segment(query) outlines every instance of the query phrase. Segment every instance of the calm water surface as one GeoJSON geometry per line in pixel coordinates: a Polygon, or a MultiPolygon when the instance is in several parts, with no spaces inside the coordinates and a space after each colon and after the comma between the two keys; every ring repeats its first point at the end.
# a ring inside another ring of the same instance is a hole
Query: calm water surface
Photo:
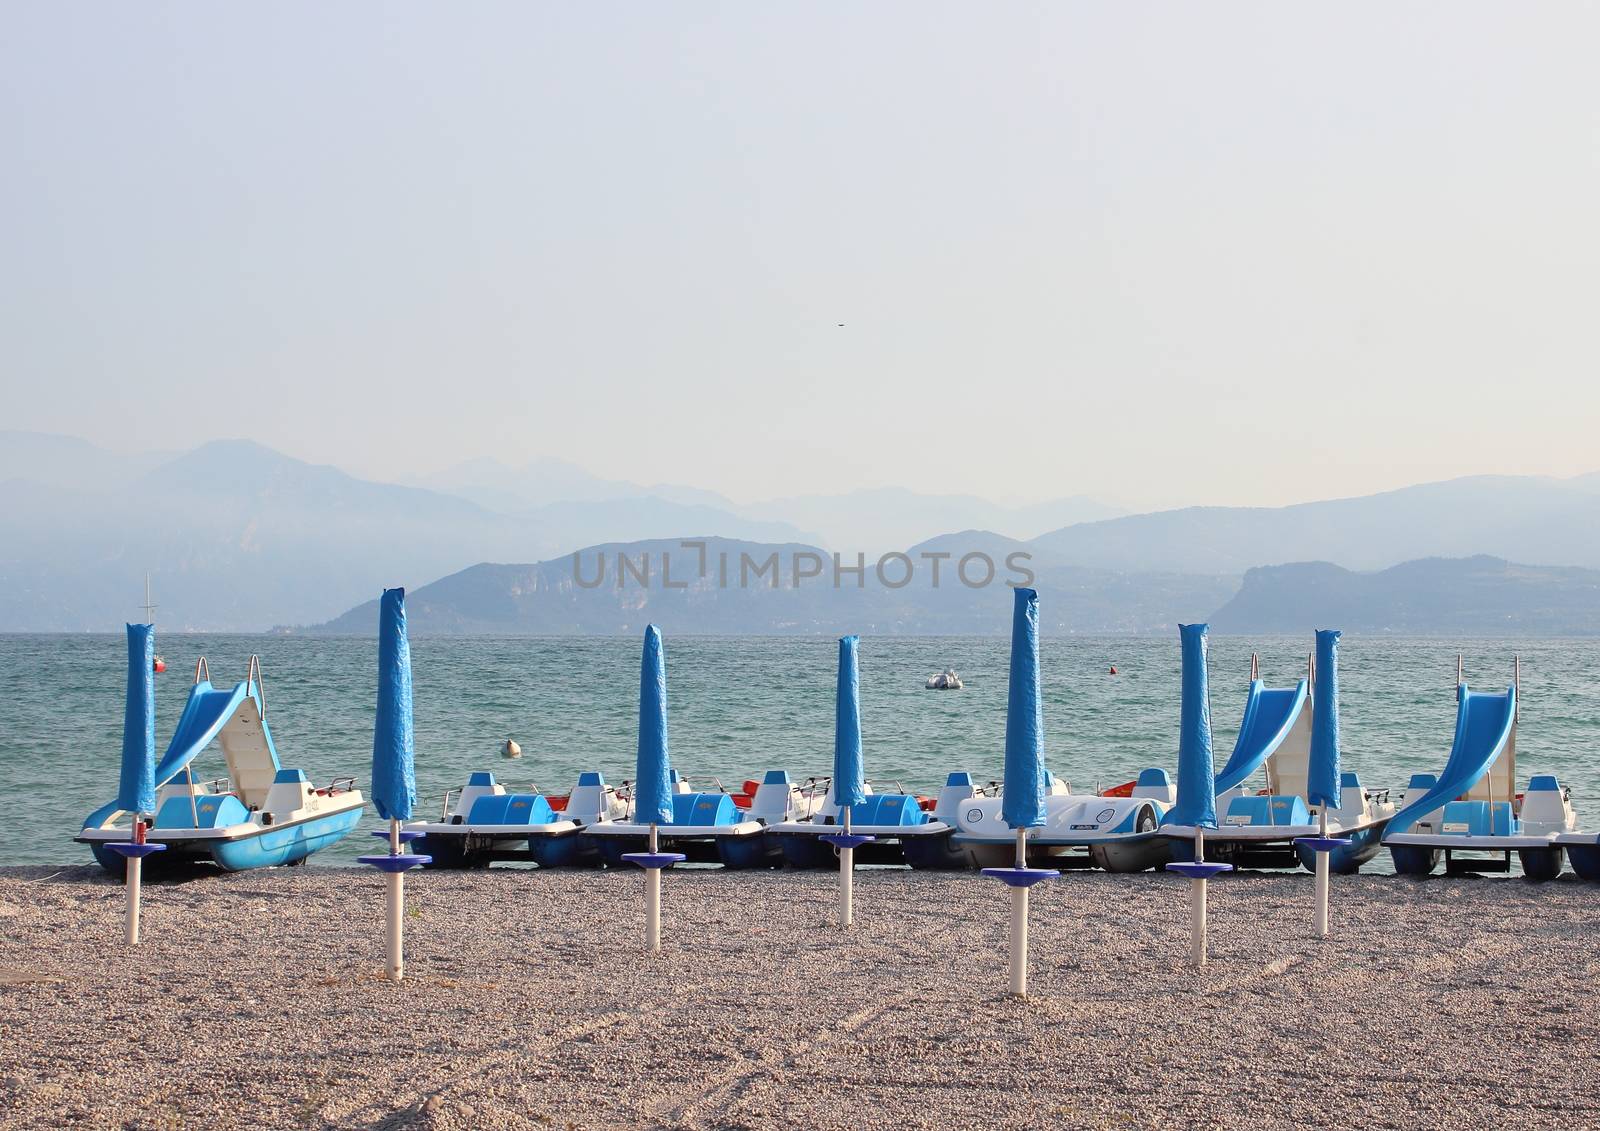
{"type": "MultiPolygon", "coordinates": [[[[629,638],[422,638],[412,641],[419,807],[430,815],[472,769],[490,768],[509,784],[565,791],[582,769],[599,768],[614,782],[632,777],[640,640],[629,638]],[[508,735],[522,744],[524,758],[506,762],[497,752],[508,735]]],[[[1347,636],[1340,652],[1345,763],[1369,786],[1401,786],[1412,771],[1440,769],[1453,736],[1455,653],[1465,653],[1469,683],[1482,688],[1506,686],[1515,653],[1523,657],[1518,778],[1551,771],[1571,786],[1586,827],[1597,827],[1600,774],[1600,640],[1421,640],[1347,636]]],[[[116,794],[125,677],[125,639],[109,636],[0,636],[0,863],[83,863],[89,852],[70,841],[87,814],[116,794]]],[[[698,786],[732,785],[774,766],[802,776],[827,773],[831,762],[836,643],[832,639],[668,637],[667,648],[673,762],[698,786]]],[[[951,769],[968,769],[985,781],[1002,772],[1008,640],[995,637],[862,639],[862,707],[868,774],[877,783],[931,793],[951,769]],[[965,691],[923,691],[926,675],[948,665],[961,672],[965,691]]],[[[262,656],[270,726],[284,764],[304,768],[319,785],[338,773],[368,778],[376,687],[375,642],[356,638],[171,635],[157,638],[169,670],[158,678],[158,747],[163,750],[180,713],[198,656],[206,655],[216,684],[242,680],[251,653],[262,656]]],[[[1042,642],[1049,767],[1080,789],[1126,781],[1148,764],[1176,768],[1179,648],[1172,638],[1048,637],[1042,642]]],[[[1219,765],[1230,749],[1243,707],[1251,650],[1259,651],[1268,684],[1288,684],[1302,674],[1312,637],[1302,638],[1215,637],[1211,646],[1211,693],[1219,765]]],[[[372,842],[361,834],[314,858],[320,863],[346,863],[372,842]]],[[[208,778],[225,772],[215,747],[196,763],[208,778]]]]}

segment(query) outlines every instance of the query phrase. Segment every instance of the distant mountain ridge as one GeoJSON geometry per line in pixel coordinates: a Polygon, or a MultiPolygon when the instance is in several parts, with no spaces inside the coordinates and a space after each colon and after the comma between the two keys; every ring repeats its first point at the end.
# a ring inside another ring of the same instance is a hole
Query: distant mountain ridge
{"type": "MultiPolygon", "coordinates": [[[[860,574],[858,556],[839,557],[815,545],[755,543],[715,538],[647,541],[594,546],[556,560],[527,564],[481,563],[407,593],[408,623],[415,634],[630,634],[652,621],[675,633],[731,634],[831,634],[854,631],[901,635],[995,634],[1010,631],[1009,585],[1030,582],[1049,594],[1047,627],[1060,632],[1142,632],[1171,627],[1182,617],[1213,608],[1235,589],[1235,578],[1153,574],[1125,575],[1037,561],[1010,563],[990,552],[1017,545],[990,535],[967,542],[935,542],[925,548],[937,564],[917,547],[905,555],[911,562],[869,560],[860,574]],[[963,580],[961,559],[972,554],[963,580]]],[[[299,630],[319,634],[371,635],[377,622],[375,598],[326,623],[299,630]]]]}
{"type": "MultiPolygon", "coordinates": [[[[552,461],[534,461],[506,478],[504,466],[485,459],[454,470],[455,490],[376,482],[291,457],[250,441],[216,441],[182,453],[114,453],[71,437],[0,431],[0,631],[103,631],[138,615],[144,574],[153,576],[163,630],[257,631],[275,624],[322,624],[393,583],[419,590],[460,574],[471,563],[536,563],[487,569],[535,570],[578,548],[676,540],[695,530],[715,539],[875,560],[883,552],[949,556],[1027,554],[1042,586],[1057,586],[1062,627],[1079,631],[1150,631],[1227,605],[1248,570],[1290,562],[1333,562],[1347,570],[1372,571],[1419,559],[1481,555],[1544,565],[1600,568],[1600,473],[1568,478],[1488,476],[1425,484],[1377,495],[1272,508],[1205,507],[1106,518],[1106,504],[1070,496],[1036,507],[1006,507],[965,496],[876,489],[743,506],[692,487],[633,485],[552,461]],[[1029,526],[1078,511],[1091,517],[1028,539],[1029,526]]],[[[978,594],[963,587],[932,593],[921,578],[903,588],[872,582],[854,610],[909,631],[991,631],[992,616],[978,594]]],[[[841,608],[808,594],[747,605],[747,626],[715,609],[739,609],[730,598],[682,606],[731,631],[798,631],[803,623],[829,624],[841,608]]],[[[618,612],[583,595],[573,613],[617,624],[618,612]]],[[[515,618],[531,625],[546,613],[522,611],[515,618]]],[[[462,612],[462,623],[489,624],[494,620],[462,612]]],[[[677,596],[646,597],[670,609],[677,596]]]]}
{"type": "Polygon", "coordinates": [[[1239,591],[1211,619],[1218,632],[1271,633],[1303,631],[1309,627],[1335,626],[1358,632],[1428,635],[1491,636],[1505,635],[1548,636],[1600,634],[1600,571],[1571,567],[1529,567],[1484,555],[1460,559],[1433,558],[1404,563],[1373,573],[1358,573],[1327,562],[1297,563],[1249,570],[1239,591]]]}
{"type": "Polygon", "coordinates": [[[1335,561],[1349,569],[1372,570],[1431,556],[1462,557],[1485,553],[1521,561],[1600,568],[1600,475],[1563,480],[1544,477],[1480,476],[1409,487],[1369,496],[1296,504],[1279,508],[1197,507],[1076,524],[1036,538],[1032,545],[1056,558],[1099,568],[1241,573],[1255,566],[1302,561],[1335,561]]]}

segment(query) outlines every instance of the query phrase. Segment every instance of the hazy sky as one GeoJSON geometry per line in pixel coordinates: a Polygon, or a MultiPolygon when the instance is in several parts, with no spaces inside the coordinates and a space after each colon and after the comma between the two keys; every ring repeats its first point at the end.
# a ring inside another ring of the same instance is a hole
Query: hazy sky
{"type": "Polygon", "coordinates": [[[248,436],[299,456],[390,477],[479,455],[561,457],[618,477],[711,486],[739,499],[892,484],[1028,499],[1083,492],[1141,502],[1283,503],[1477,472],[1575,473],[1600,468],[1600,65],[1600,11],[1593,4],[1428,3],[1256,4],[586,3],[302,4],[9,3],[0,37],[0,426],[65,432],[123,448],[178,448],[221,436],[248,436]]]}

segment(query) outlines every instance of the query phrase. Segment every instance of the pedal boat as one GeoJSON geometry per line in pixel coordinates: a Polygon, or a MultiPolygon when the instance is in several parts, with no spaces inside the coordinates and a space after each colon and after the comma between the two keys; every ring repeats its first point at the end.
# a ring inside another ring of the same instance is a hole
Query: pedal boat
{"type": "MultiPolygon", "coordinates": [[[[327,788],[315,789],[301,770],[282,767],[269,727],[258,656],[250,656],[246,679],[230,688],[213,687],[204,657],[196,665],[195,681],[169,747],[156,767],[157,802],[147,840],[167,848],[144,862],[147,869],[159,873],[198,863],[215,865],[228,872],[298,863],[350,833],[360,820],[365,800],[351,777],[336,778],[327,788]],[[192,762],[215,741],[222,747],[229,777],[196,782],[192,762]]],[[[75,840],[88,845],[101,867],[121,878],[126,862],[106,845],[130,840],[133,814],[118,810],[114,801],[91,814],[75,840]]]]}
{"type": "MultiPolygon", "coordinates": [[[[908,865],[913,855],[921,852],[927,861],[922,867],[966,867],[965,863],[932,863],[947,853],[947,824],[934,822],[935,816],[947,815],[954,800],[974,794],[969,774],[953,774],[931,813],[920,797],[900,791],[877,793],[871,783],[864,783],[865,799],[850,809],[851,833],[874,838],[852,850],[857,865],[908,865]]],[[[841,831],[842,814],[830,783],[812,815],[775,825],[770,831],[779,844],[785,865],[797,870],[838,868],[837,849],[821,837],[841,831]]]]}
{"type": "MultiPolygon", "coordinates": [[[[768,770],[753,793],[739,796],[749,803],[742,809],[732,793],[695,791],[674,769],[672,773],[672,821],[657,825],[657,851],[682,853],[689,863],[719,864],[728,869],[779,867],[783,862],[782,848],[771,830],[790,821],[807,820],[817,804],[816,797],[793,782],[786,770],[768,770]]],[[[595,844],[608,866],[623,866],[625,855],[646,850],[650,826],[633,821],[631,811],[628,818],[595,823],[585,830],[585,837],[595,844]]]]}
{"type": "Polygon", "coordinates": [[[581,772],[575,787],[565,796],[547,796],[535,788],[525,792],[511,792],[488,771],[472,771],[465,786],[446,792],[439,820],[409,822],[407,828],[420,834],[417,851],[433,858],[430,867],[445,869],[484,868],[495,862],[527,861],[546,868],[596,866],[603,862],[598,846],[582,834],[587,827],[626,815],[627,803],[597,770],[581,772]]]}
{"type": "MultiPolygon", "coordinates": [[[[1165,769],[1147,768],[1130,785],[1105,793],[1072,793],[1071,787],[1052,775],[1050,789],[1045,798],[1046,824],[1026,831],[1027,866],[1061,869],[1093,867],[1116,873],[1132,873],[1158,866],[1170,859],[1170,848],[1158,831],[1160,820],[1175,801],[1175,789],[1165,769]]],[[[1016,831],[1003,820],[1003,796],[975,797],[959,806],[956,828],[950,840],[954,849],[964,852],[974,867],[1007,867],[1016,861],[1016,831]]]]}
{"type": "Polygon", "coordinates": [[[1521,663],[1514,664],[1514,680],[1504,693],[1472,692],[1462,677],[1458,658],[1457,721],[1451,751],[1440,775],[1413,774],[1398,812],[1383,839],[1398,874],[1421,877],[1431,874],[1443,858],[1447,874],[1509,872],[1514,851],[1527,879],[1542,882],[1560,875],[1566,853],[1576,843],[1586,868],[1594,864],[1586,850],[1569,793],[1552,774],[1533,774],[1524,793],[1516,794],[1516,736],[1521,663]]]}

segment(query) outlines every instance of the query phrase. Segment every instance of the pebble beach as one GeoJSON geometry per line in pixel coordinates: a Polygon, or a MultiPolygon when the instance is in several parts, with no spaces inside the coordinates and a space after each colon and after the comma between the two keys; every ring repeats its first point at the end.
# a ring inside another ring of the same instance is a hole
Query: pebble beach
{"type": "Polygon", "coordinates": [[[1030,997],[1006,997],[1007,905],[1004,889],[975,875],[863,869],[856,878],[856,925],[847,935],[834,927],[836,875],[685,869],[665,874],[663,953],[643,953],[642,877],[630,871],[415,873],[407,884],[406,980],[383,979],[383,880],[369,871],[315,866],[146,884],[141,946],[123,945],[123,887],[89,866],[0,868],[0,1128],[980,1128],[1600,1127],[1598,888],[1567,877],[1542,887],[1507,878],[1335,877],[1332,938],[1311,937],[1311,877],[1242,873],[1211,884],[1211,964],[1188,967],[1187,883],[1172,876],[1071,874],[1033,889],[1030,997]]]}

